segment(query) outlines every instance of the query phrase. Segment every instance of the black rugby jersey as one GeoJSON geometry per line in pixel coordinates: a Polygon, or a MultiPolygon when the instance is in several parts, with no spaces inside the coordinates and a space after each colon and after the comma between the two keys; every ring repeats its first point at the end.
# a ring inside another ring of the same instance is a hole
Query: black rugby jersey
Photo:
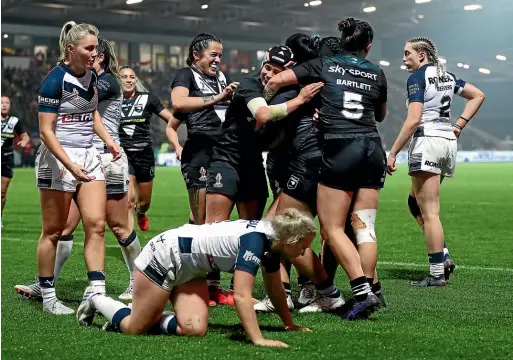
{"type": "Polygon", "coordinates": [[[13,116],[7,116],[7,118],[1,120],[1,149],[2,163],[9,157],[13,155],[13,142],[16,135],[20,135],[26,132],[20,121],[17,117],[13,116]]]}
{"type": "MultiPolygon", "coordinates": [[[[172,83],[172,89],[179,87],[184,87],[188,89],[190,97],[200,97],[216,95],[223,91],[230,82],[230,80],[226,75],[219,71],[216,77],[210,77],[203,74],[197,70],[191,67],[181,68],[175,77],[172,83]]],[[[177,114],[177,119],[186,123],[187,129],[188,140],[196,135],[218,136],[221,131],[221,125],[225,118],[225,114],[230,102],[222,102],[199,111],[181,114],[177,114]]]]}
{"type": "Polygon", "coordinates": [[[150,121],[153,114],[157,115],[165,109],[159,99],[150,92],[137,92],[130,98],[123,98],[122,111],[119,130],[119,135],[121,146],[126,149],[141,149],[152,146],[151,145],[150,121]]]}
{"type": "Polygon", "coordinates": [[[320,81],[326,83],[320,91],[321,103],[319,121],[319,128],[322,133],[355,133],[376,131],[375,112],[381,104],[387,102],[387,83],[385,75],[380,67],[364,58],[352,55],[337,55],[332,57],[325,57],[309,61],[292,68],[299,82],[305,84],[320,81]]]}
{"type": "Polygon", "coordinates": [[[241,159],[250,160],[263,161],[262,156],[262,145],[259,139],[259,135],[256,130],[256,121],[247,106],[248,103],[255,98],[262,97],[263,86],[260,81],[259,74],[255,74],[242,80],[234,94],[226,113],[226,119],[222,126],[222,132],[212,153],[212,160],[221,160],[229,162],[236,165],[240,165],[241,159]]]}

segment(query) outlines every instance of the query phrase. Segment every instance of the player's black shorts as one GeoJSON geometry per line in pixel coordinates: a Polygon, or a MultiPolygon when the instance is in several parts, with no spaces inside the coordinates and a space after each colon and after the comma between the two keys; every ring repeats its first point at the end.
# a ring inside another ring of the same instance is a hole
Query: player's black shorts
{"type": "Polygon", "coordinates": [[[269,183],[270,188],[274,199],[281,193],[284,186],[288,178],[288,173],[287,169],[288,161],[285,156],[280,156],[269,152],[267,157],[266,164],[266,172],[269,183]]]}
{"type": "Polygon", "coordinates": [[[202,166],[184,163],[181,164],[181,170],[187,189],[194,188],[205,188],[207,184],[207,173],[209,166],[208,162],[202,166]]]}
{"type": "Polygon", "coordinates": [[[248,161],[242,166],[235,166],[230,162],[216,160],[211,162],[207,174],[208,178],[206,192],[211,193],[223,194],[236,201],[246,202],[247,201],[260,201],[268,197],[268,188],[263,165],[261,161],[248,161]]]}
{"type": "Polygon", "coordinates": [[[11,179],[13,176],[14,170],[13,172],[14,164],[14,157],[11,162],[10,160],[3,157],[2,156],[1,171],[1,177],[3,177],[11,179]]]}
{"type": "Polygon", "coordinates": [[[138,151],[125,150],[128,159],[129,169],[129,175],[135,176],[137,183],[151,182],[154,178],[155,166],[155,161],[153,149],[150,147],[148,147],[138,151]]]}
{"type": "Polygon", "coordinates": [[[326,134],[322,146],[322,157],[319,184],[320,183],[328,187],[348,191],[355,191],[360,188],[382,189],[384,185],[386,174],[386,154],[382,146],[381,139],[376,131],[372,133],[342,134],[326,134]]]}
{"type": "Polygon", "coordinates": [[[194,188],[205,188],[207,183],[207,173],[210,163],[212,152],[213,142],[203,137],[201,139],[197,137],[187,140],[184,146],[181,159],[181,167],[182,175],[186,184],[187,189],[194,188]]]}
{"type": "Polygon", "coordinates": [[[310,209],[312,214],[316,214],[317,205],[317,187],[319,179],[319,170],[321,162],[321,151],[313,151],[292,157],[288,167],[288,177],[283,189],[283,193],[307,205],[310,209]]]}

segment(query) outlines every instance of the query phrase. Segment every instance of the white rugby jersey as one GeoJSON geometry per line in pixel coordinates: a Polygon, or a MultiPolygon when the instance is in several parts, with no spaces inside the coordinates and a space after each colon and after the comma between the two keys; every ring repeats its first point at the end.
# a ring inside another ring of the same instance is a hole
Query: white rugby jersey
{"type": "Polygon", "coordinates": [[[452,139],[456,138],[452,130],[451,115],[451,105],[454,94],[461,94],[466,82],[457,78],[451,73],[445,71],[441,76],[438,76],[436,67],[432,64],[426,64],[410,75],[407,82],[408,100],[408,104],[412,102],[420,102],[424,104],[421,123],[417,129],[414,136],[418,137],[423,136],[429,136],[442,137],[452,139]]]}
{"type": "Polygon", "coordinates": [[[175,229],[167,231],[156,237],[152,241],[161,241],[170,243],[178,238],[179,249],[182,255],[190,254],[195,267],[205,273],[217,270],[225,272],[232,272],[236,270],[241,270],[256,275],[260,265],[264,266],[267,272],[274,272],[279,270],[280,260],[279,254],[271,253],[270,249],[274,232],[269,222],[252,220],[237,220],[235,221],[225,221],[202,225],[193,225],[187,224],[175,229]]]}
{"type": "MultiPolygon", "coordinates": [[[[98,109],[104,125],[111,137],[118,145],[120,144],[119,135],[119,130],[120,120],[122,115],[121,110],[123,100],[123,96],[121,91],[121,87],[116,77],[107,71],[105,71],[98,76],[97,88],[98,90],[98,109]]],[[[105,145],[99,136],[95,134],[93,140],[94,145],[98,150],[103,150],[105,145]]]]}
{"type": "Polygon", "coordinates": [[[60,64],[51,70],[43,80],[39,92],[39,112],[53,113],[57,114],[57,121],[55,129],[55,133],[62,146],[76,148],[88,148],[92,147],[94,131],[93,130],[93,114],[97,107],[98,101],[98,97],[96,85],[97,77],[95,70],[86,70],[84,74],[80,76],[76,76],[71,68],[64,64],[60,64]]]}

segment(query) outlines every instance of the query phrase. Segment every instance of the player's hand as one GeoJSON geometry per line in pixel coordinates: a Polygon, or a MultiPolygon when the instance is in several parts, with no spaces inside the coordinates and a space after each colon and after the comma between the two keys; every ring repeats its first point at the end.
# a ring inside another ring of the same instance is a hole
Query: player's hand
{"type": "Polygon", "coordinates": [[[219,101],[226,101],[231,99],[235,91],[239,84],[239,82],[231,82],[221,93],[221,100],[219,101]]]}
{"type": "Polygon", "coordinates": [[[255,342],[254,343],[254,344],[259,346],[274,347],[290,347],[287,344],[277,340],[274,340],[262,339],[255,342]]]}
{"type": "Polygon", "coordinates": [[[457,137],[455,138],[459,138],[461,133],[461,130],[455,127],[452,128],[454,135],[457,137]]]}
{"type": "Polygon", "coordinates": [[[21,139],[18,143],[17,141],[17,145],[23,148],[27,147],[28,143],[29,143],[30,139],[26,138],[28,139],[22,140],[21,139]]]}
{"type": "Polygon", "coordinates": [[[83,182],[88,182],[96,179],[96,177],[87,175],[88,174],[88,170],[83,166],[75,163],[72,163],[70,167],[69,165],[68,171],[74,176],[76,180],[83,182]]]}
{"type": "Polygon", "coordinates": [[[316,82],[303,87],[298,95],[298,98],[303,102],[301,103],[306,103],[310,102],[313,98],[321,89],[324,85],[324,83],[322,82],[316,82]]]}
{"type": "Polygon", "coordinates": [[[394,173],[397,169],[396,162],[396,156],[390,153],[387,159],[387,173],[391,175],[392,175],[393,171],[394,173]]]}
{"type": "Polygon", "coordinates": [[[115,161],[121,158],[122,154],[120,149],[118,145],[114,142],[107,144],[107,147],[109,151],[113,156],[113,161],[115,161]]]}
{"type": "Polygon", "coordinates": [[[183,149],[183,147],[179,146],[177,148],[176,146],[175,152],[178,160],[181,160],[182,153],[183,149]]]}
{"type": "Polygon", "coordinates": [[[311,332],[311,330],[305,327],[300,326],[293,324],[291,325],[287,326],[286,325],[285,330],[290,331],[309,332],[311,332]]]}

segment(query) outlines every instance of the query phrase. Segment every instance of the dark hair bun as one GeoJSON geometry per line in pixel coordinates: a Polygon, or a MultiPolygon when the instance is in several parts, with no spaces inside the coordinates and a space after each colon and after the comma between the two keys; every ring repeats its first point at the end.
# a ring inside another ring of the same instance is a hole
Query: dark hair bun
{"type": "Polygon", "coordinates": [[[341,21],[338,25],[338,27],[339,31],[343,32],[345,36],[351,36],[354,32],[356,27],[356,23],[354,18],[348,18],[346,19],[341,21]]]}

